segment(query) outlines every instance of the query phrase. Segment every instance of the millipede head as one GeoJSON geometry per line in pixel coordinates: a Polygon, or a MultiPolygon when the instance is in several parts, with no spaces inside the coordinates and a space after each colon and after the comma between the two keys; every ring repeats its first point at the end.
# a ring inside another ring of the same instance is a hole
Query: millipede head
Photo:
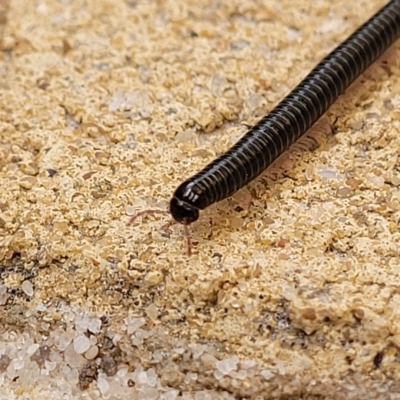
{"type": "Polygon", "coordinates": [[[192,206],[179,200],[175,197],[173,197],[170,202],[170,208],[169,210],[174,220],[184,225],[188,225],[196,221],[199,217],[199,210],[192,206]]]}

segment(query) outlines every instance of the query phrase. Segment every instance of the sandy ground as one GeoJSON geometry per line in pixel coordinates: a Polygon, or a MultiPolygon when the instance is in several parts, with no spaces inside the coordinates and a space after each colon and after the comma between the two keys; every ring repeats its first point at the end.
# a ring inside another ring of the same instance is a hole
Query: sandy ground
{"type": "Polygon", "coordinates": [[[400,46],[399,42],[336,102],[328,113],[334,133],[319,149],[305,154],[278,177],[263,176],[227,200],[205,210],[191,228],[193,255],[188,258],[182,226],[165,226],[171,219],[166,215],[149,216],[127,226],[130,217],[144,208],[165,210],[176,186],[224,151],[298,83],[314,65],[384,4],[382,0],[345,1],[255,0],[142,1],[128,0],[0,0],[0,367],[1,399],[194,399],[400,399],[400,257],[399,253],[400,189],[400,46]]]}

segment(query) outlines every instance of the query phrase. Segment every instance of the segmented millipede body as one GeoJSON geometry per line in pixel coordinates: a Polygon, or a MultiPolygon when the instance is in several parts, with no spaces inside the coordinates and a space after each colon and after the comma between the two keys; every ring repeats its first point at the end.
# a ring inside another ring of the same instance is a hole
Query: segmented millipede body
{"type": "Polygon", "coordinates": [[[308,130],[327,110],[346,89],[400,36],[400,0],[392,0],[317,65],[299,85],[276,106],[273,111],[263,118],[254,126],[229,150],[192,177],[181,184],[176,190],[170,203],[170,213],[177,222],[187,225],[198,219],[199,211],[231,195],[247,184],[259,175],[308,130]]]}

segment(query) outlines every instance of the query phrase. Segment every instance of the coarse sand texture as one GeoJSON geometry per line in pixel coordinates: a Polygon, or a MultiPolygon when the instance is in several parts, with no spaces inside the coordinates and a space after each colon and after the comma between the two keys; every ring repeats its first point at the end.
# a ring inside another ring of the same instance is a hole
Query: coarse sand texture
{"type": "Polygon", "coordinates": [[[176,187],[234,144],[251,126],[271,110],[323,58],[385,4],[385,0],[152,0],[0,0],[0,400],[28,399],[191,400],[400,399],[400,42],[396,43],[342,95],[324,117],[322,131],[330,133],[319,147],[288,159],[229,198],[206,209],[190,228],[193,255],[188,258],[183,227],[166,215],[146,215],[127,225],[132,216],[145,209],[165,210],[176,187]]]}

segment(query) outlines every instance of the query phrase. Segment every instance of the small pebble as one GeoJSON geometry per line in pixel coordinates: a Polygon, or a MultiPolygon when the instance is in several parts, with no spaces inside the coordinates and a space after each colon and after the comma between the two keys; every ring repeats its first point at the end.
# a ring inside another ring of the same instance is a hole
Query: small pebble
{"type": "Polygon", "coordinates": [[[23,281],[21,287],[21,288],[26,295],[31,297],[32,296],[34,292],[32,283],[29,281],[23,281]]]}
{"type": "Polygon", "coordinates": [[[146,315],[153,321],[157,320],[158,312],[157,306],[153,303],[149,305],[146,310],[146,315]]]}
{"type": "Polygon", "coordinates": [[[110,386],[107,380],[104,376],[99,374],[98,380],[97,381],[97,385],[102,395],[105,395],[109,390],[110,386]]]}
{"type": "Polygon", "coordinates": [[[109,356],[106,356],[102,358],[100,365],[100,367],[107,376],[114,376],[117,372],[117,365],[113,357],[109,356]]]}
{"type": "Polygon", "coordinates": [[[236,370],[239,360],[237,356],[234,356],[229,358],[219,361],[216,362],[216,367],[218,371],[225,375],[230,373],[232,371],[236,370]]]}
{"type": "Polygon", "coordinates": [[[91,345],[91,341],[84,335],[80,335],[74,339],[73,343],[74,349],[76,353],[81,354],[85,353],[90,347],[91,345]]]}
{"type": "Polygon", "coordinates": [[[96,358],[99,352],[99,348],[95,345],[93,345],[84,353],[84,357],[88,360],[92,360],[96,358]]]}
{"type": "Polygon", "coordinates": [[[0,372],[4,372],[6,371],[8,367],[11,362],[11,360],[9,356],[5,354],[3,354],[0,358],[0,372]]]}

